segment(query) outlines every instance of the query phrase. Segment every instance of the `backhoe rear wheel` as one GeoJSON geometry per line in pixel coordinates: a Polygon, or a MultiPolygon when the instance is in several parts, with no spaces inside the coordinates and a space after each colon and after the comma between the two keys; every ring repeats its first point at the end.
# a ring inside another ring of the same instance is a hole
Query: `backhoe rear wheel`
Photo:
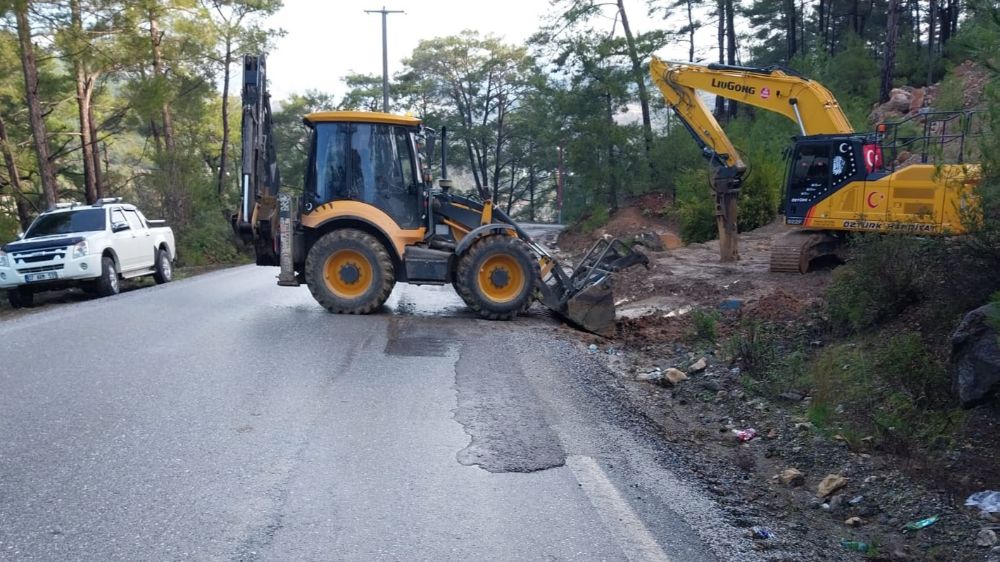
{"type": "Polygon", "coordinates": [[[483,318],[494,320],[508,320],[527,310],[532,301],[540,274],[539,264],[532,256],[527,245],[518,238],[502,234],[488,236],[476,241],[460,259],[456,273],[455,286],[462,299],[483,318]]]}
{"type": "Polygon", "coordinates": [[[370,234],[355,229],[341,229],[324,234],[312,247],[308,253],[305,266],[306,282],[315,299],[328,310],[335,313],[368,314],[383,305],[395,285],[394,267],[388,252],[381,242],[370,234]]]}

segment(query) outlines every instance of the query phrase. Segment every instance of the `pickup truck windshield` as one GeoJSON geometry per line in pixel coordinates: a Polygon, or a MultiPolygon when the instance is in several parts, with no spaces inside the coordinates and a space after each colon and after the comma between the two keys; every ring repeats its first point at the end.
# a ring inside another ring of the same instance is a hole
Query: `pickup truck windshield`
{"type": "Polygon", "coordinates": [[[81,232],[105,230],[106,226],[105,209],[82,209],[73,211],[58,212],[42,215],[33,223],[25,235],[25,239],[53,235],[81,232]]]}

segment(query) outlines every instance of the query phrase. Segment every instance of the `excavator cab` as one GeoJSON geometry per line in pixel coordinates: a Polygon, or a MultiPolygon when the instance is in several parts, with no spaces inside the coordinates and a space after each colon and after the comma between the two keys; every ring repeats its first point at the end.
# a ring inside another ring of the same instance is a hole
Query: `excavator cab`
{"type": "Polygon", "coordinates": [[[816,135],[796,138],[791,154],[784,197],[784,213],[787,224],[798,225],[803,224],[810,210],[815,205],[852,181],[865,181],[867,174],[863,159],[864,138],[857,135],[816,135]]]}

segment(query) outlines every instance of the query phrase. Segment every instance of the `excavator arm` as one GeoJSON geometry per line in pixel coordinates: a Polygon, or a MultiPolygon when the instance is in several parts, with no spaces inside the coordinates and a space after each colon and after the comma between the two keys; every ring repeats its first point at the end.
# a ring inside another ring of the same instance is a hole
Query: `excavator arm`
{"type": "Polygon", "coordinates": [[[740,67],[714,64],[706,66],[684,63],[664,62],[654,56],[649,67],[653,81],[661,91],[665,100],[699,145],[711,168],[711,183],[716,202],[716,214],[720,240],[720,253],[723,261],[738,260],[737,205],[740,186],[746,167],[737,150],[698,92],[716,95],[781,114],[797,123],[803,135],[851,133],[853,129],[834,96],[820,84],[797,75],[788,69],[740,67]]]}

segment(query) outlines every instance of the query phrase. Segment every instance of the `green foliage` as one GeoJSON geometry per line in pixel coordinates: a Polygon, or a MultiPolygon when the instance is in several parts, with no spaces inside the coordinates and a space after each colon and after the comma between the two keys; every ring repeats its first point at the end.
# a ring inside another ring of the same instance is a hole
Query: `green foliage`
{"type": "Polygon", "coordinates": [[[717,330],[719,321],[721,316],[718,311],[712,310],[696,309],[691,312],[693,332],[692,336],[695,341],[707,344],[714,344],[718,336],[717,330]]]}
{"type": "Polygon", "coordinates": [[[596,206],[591,213],[582,220],[581,225],[581,229],[586,232],[591,232],[603,226],[608,220],[608,215],[607,208],[603,206],[596,206]]]}
{"type": "Polygon", "coordinates": [[[283,188],[293,193],[301,193],[304,181],[307,162],[310,131],[301,120],[306,114],[319,111],[327,111],[333,109],[333,96],[315,91],[310,91],[303,94],[293,94],[282,102],[280,109],[276,108],[272,116],[272,125],[275,144],[280,155],[278,162],[283,188]]]}
{"type": "Polygon", "coordinates": [[[935,100],[935,109],[942,111],[955,111],[963,109],[964,84],[962,80],[953,75],[949,75],[940,83],[938,94],[935,100]]]}
{"type": "Polygon", "coordinates": [[[763,324],[756,322],[749,322],[740,327],[736,334],[729,338],[723,347],[724,354],[733,361],[738,361],[744,374],[755,380],[763,379],[768,373],[777,360],[775,353],[775,339],[771,331],[763,324]]]}
{"type": "Polygon", "coordinates": [[[776,324],[751,320],[745,320],[738,329],[723,345],[723,351],[726,357],[739,364],[743,375],[743,384],[750,390],[771,396],[775,396],[788,391],[800,392],[810,387],[805,375],[812,358],[807,351],[806,340],[807,333],[790,333],[776,324]]]}
{"type": "Polygon", "coordinates": [[[11,214],[0,213],[0,245],[4,244],[15,239],[21,229],[20,224],[15,215],[11,214]]]}
{"type": "Polygon", "coordinates": [[[716,238],[717,232],[714,203],[711,190],[708,184],[708,173],[706,168],[696,168],[682,171],[677,177],[677,215],[680,222],[680,236],[687,243],[695,243],[707,241],[716,238]]]}
{"type": "Polygon", "coordinates": [[[870,339],[870,344],[851,343],[839,344],[825,349],[812,363],[807,372],[812,394],[809,416],[812,422],[824,430],[874,436],[877,444],[894,451],[905,452],[914,446],[929,447],[945,447],[951,445],[950,436],[964,420],[964,413],[952,406],[949,389],[950,381],[946,368],[930,351],[916,332],[903,332],[884,339],[870,339]]]}
{"type": "Polygon", "coordinates": [[[831,321],[836,328],[843,330],[862,330],[895,316],[909,305],[918,302],[924,269],[921,256],[923,242],[910,236],[873,234],[856,237],[853,243],[853,260],[849,266],[838,268],[827,291],[827,306],[831,321]]]}
{"type": "Polygon", "coordinates": [[[177,231],[178,265],[185,266],[199,266],[224,263],[235,263],[246,261],[246,257],[239,252],[234,242],[234,234],[228,220],[228,213],[215,195],[215,186],[208,180],[193,188],[194,215],[190,227],[177,231]]]}

